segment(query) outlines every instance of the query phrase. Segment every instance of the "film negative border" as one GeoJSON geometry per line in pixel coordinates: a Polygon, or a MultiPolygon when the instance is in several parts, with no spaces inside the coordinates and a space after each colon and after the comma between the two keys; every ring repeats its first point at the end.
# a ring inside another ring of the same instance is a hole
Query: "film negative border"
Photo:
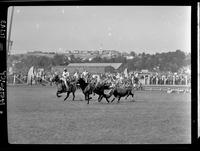
{"type": "Polygon", "coordinates": [[[4,145],[8,144],[8,140],[7,125],[7,87],[6,88],[7,78],[6,73],[7,69],[6,65],[7,59],[7,45],[6,47],[7,41],[7,13],[8,7],[7,5],[3,3],[4,4],[0,4],[0,124],[1,122],[0,127],[1,133],[0,138],[0,142],[1,146],[2,144],[4,145]]]}

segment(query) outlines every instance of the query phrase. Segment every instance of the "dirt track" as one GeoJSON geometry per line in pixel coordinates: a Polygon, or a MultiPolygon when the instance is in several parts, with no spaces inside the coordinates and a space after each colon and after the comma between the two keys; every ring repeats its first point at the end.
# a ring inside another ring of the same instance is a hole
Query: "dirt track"
{"type": "Polygon", "coordinates": [[[85,101],[80,101],[84,98],[82,93],[78,91],[76,93],[75,101],[71,101],[72,97],[71,94],[67,101],[63,102],[64,96],[60,98],[55,97],[56,89],[51,87],[36,87],[20,86],[18,87],[8,87],[8,130],[9,142],[13,144],[64,144],[68,143],[73,144],[109,144],[107,143],[116,144],[147,144],[151,143],[156,144],[168,144],[191,143],[191,105],[190,94],[168,94],[164,92],[156,91],[137,91],[135,94],[135,102],[132,101],[130,96],[127,100],[122,99],[122,101],[118,104],[115,102],[109,104],[104,100],[99,103],[96,96],[93,99],[88,106],[85,101]]]}

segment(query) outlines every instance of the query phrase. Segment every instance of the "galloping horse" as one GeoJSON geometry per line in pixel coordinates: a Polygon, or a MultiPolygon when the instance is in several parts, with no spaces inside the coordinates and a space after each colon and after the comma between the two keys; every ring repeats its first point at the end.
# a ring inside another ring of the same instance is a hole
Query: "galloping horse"
{"type": "Polygon", "coordinates": [[[95,85],[95,89],[94,87],[93,92],[97,94],[98,96],[99,94],[98,101],[99,102],[103,99],[101,98],[105,98],[108,103],[109,103],[108,97],[109,99],[111,95],[112,94],[106,94],[105,95],[104,90],[109,90],[110,88],[110,84],[106,83],[97,83],[99,84],[95,85]]]}
{"type": "Polygon", "coordinates": [[[62,96],[58,94],[65,93],[67,93],[67,95],[64,100],[65,101],[69,96],[71,92],[73,95],[73,101],[75,97],[75,92],[77,88],[76,87],[76,82],[72,82],[68,80],[67,81],[68,89],[66,86],[63,80],[60,79],[58,75],[56,75],[52,80],[52,82],[55,82],[57,86],[57,91],[56,95],[57,97],[61,97],[62,96]]]}
{"type": "Polygon", "coordinates": [[[93,93],[94,85],[91,83],[86,83],[84,79],[83,78],[79,78],[77,81],[77,82],[79,85],[82,91],[85,96],[85,100],[87,100],[88,101],[87,104],[89,104],[89,101],[91,99],[93,99],[89,96],[93,93]]]}
{"type": "Polygon", "coordinates": [[[93,99],[89,96],[93,93],[99,95],[98,99],[99,103],[102,99],[102,98],[106,98],[107,102],[109,103],[109,102],[108,98],[112,95],[108,94],[105,94],[104,91],[106,89],[110,89],[110,85],[106,83],[95,83],[95,82],[91,80],[91,81],[89,80],[87,80],[91,82],[90,83],[84,82],[86,81],[82,78],[80,78],[79,77],[78,82],[80,85],[80,87],[85,96],[85,100],[87,100],[88,101],[87,104],[89,104],[89,101],[91,99],[93,99]]]}

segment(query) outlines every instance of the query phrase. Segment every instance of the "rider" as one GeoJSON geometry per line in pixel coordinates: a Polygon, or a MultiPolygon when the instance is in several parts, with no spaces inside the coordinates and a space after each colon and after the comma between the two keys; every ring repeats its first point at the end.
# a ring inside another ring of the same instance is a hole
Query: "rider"
{"type": "Polygon", "coordinates": [[[81,77],[85,79],[87,83],[88,78],[88,74],[90,74],[86,71],[88,70],[84,70],[84,71],[81,75],[81,77]]]}
{"type": "Polygon", "coordinates": [[[60,78],[64,81],[66,88],[68,88],[67,81],[67,77],[69,77],[69,73],[66,68],[65,68],[62,74],[62,78],[60,78]]]}
{"type": "Polygon", "coordinates": [[[73,77],[74,75],[75,79],[78,79],[79,77],[79,71],[78,70],[74,73],[73,77]]]}

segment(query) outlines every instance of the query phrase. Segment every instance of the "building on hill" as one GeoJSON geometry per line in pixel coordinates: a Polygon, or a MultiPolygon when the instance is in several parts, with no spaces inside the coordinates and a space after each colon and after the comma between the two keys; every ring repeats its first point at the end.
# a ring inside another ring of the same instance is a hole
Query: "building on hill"
{"type": "Polygon", "coordinates": [[[96,74],[100,73],[111,72],[116,72],[119,67],[120,67],[122,63],[72,63],[68,65],[67,68],[69,72],[73,72],[72,73],[77,71],[78,70],[80,72],[84,72],[82,71],[86,70],[91,73],[98,73],[96,74]]]}
{"type": "Polygon", "coordinates": [[[123,63],[71,63],[67,66],[56,66],[52,68],[54,70],[52,71],[62,72],[66,67],[69,72],[69,73],[73,73],[77,71],[81,72],[80,73],[86,70],[87,71],[94,74],[99,74],[107,72],[117,72],[119,68],[122,64],[123,63]]]}

